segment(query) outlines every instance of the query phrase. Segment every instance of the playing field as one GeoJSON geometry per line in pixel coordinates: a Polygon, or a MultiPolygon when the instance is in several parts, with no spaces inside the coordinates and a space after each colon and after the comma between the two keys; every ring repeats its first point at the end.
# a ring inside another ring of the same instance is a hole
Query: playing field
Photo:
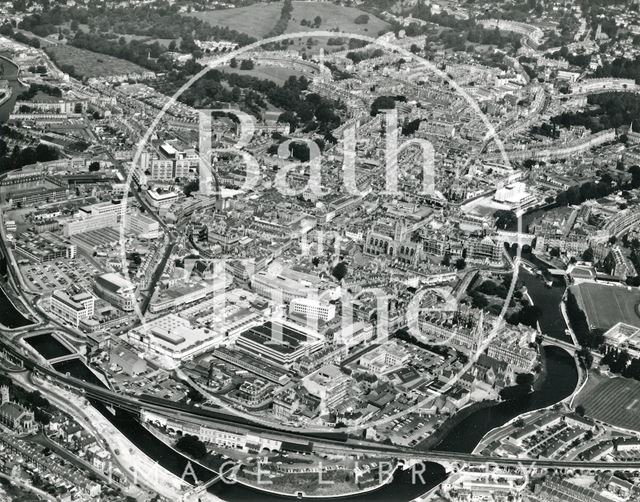
{"type": "Polygon", "coordinates": [[[147,70],[138,65],[128,61],[107,55],[101,54],[67,45],[59,45],[57,46],[46,47],[46,51],[58,66],[63,65],[72,65],[74,68],[74,74],[82,78],[87,77],[97,77],[117,75],[124,75],[132,73],[139,73],[147,70]]]}
{"type": "MultiPolygon", "coordinates": [[[[389,29],[390,25],[384,21],[368,13],[369,21],[365,24],[356,24],[354,19],[365,13],[359,9],[351,7],[338,6],[332,3],[326,3],[294,1],[292,15],[285,33],[291,33],[318,30],[328,31],[333,30],[377,37],[380,31],[389,29]],[[319,15],[322,21],[318,28],[312,28],[301,24],[303,20],[312,22],[319,15]]],[[[282,6],[281,2],[266,4],[260,3],[245,7],[201,12],[194,12],[187,15],[199,18],[213,25],[224,26],[257,38],[263,38],[273,29],[279,19],[282,6]]]]}
{"type": "MultiPolygon", "coordinates": [[[[600,377],[596,377],[596,383],[592,385],[588,384],[577,397],[575,404],[584,406],[586,415],[594,419],[616,426],[640,432],[640,381],[623,378],[600,377]]],[[[589,376],[590,380],[595,377],[589,376]]]]}
{"type": "Polygon", "coordinates": [[[585,313],[591,329],[601,329],[606,330],[621,321],[634,326],[640,327],[640,317],[637,312],[637,307],[640,302],[640,291],[636,288],[630,288],[591,283],[583,283],[571,287],[581,307],[585,313]]]}

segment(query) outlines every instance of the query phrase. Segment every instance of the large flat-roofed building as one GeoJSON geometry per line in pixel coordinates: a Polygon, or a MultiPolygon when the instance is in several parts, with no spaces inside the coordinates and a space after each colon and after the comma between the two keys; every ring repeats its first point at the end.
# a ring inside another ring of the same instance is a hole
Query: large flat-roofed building
{"type": "Polygon", "coordinates": [[[323,300],[310,298],[295,298],[290,301],[289,310],[291,314],[299,314],[311,319],[319,319],[326,321],[333,319],[335,317],[336,309],[335,305],[323,300]]]}
{"type": "Polygon", "coordinates": [[[322,280],[318,277],[307,273],[290,270],[286,270],[279,273],[275,273],[270,271],[261,271],[251,277],[251,285],[254,291],[263,296],[272,299],[280,299],[284,302],[289,302],[295,298],[308,298],[317,296],[321,292],[322,280]]]}
{"type": "Polygon", "coordinates": [[[90,293],[82,293],[71,296],[62,291],[54,291],[52,295],[50,305],[51,313],[64,321],[68,322],[77,327],[82,319],[87,319],[93,316],[94,310],[95,299],[90,293]]]}
{"type": "Polygon", "coordinates": [[[164,192],[160,193],[154,190],[147,190],[146,195],[148,202],[155,208],[165,208],[170,206],[179,199],[179,194],[175,192],[164,192]]]}
{"type": "Polygon", "coordinates": [[[117,215],[113,213],[93,214],[80,213],[79,217],[75,218],[64,223],[63,232],[66,238],[77,234],[109,227],[117,227],[117,215]]]}
{"type": "Polygon", "coordinates": [[[197,283],[178,285],[161,290],[156,290],[149,305],[149,311],[154,313],[192,303],[215,295],[224,291],[232,282],[232,276],[229,274],[221,274],[220,276],[216,275],[213,279],[208,279],[197,283]]]}
{"type": "Polygon", "coordinates": [[[135,286],[129,281],[122,276],[116,273],[107,273],[95,277],[94,282],[94,291],[98,296],[115,306],[125,311],[133,311],[136,302],[135,291],[135,286]]]}
{"type": "Polygon", "coordinates": [[[120,200],[115,200],[111,201],[107,201],[85,206],[81,207],[79,211],[80,214],[85,216],[90,215],[101,215],[112,214],[116,216],[118,220],[123,216],[126,210],[126,205],[120,200]]]}
{"type": "Polygon", "coordinates": [[[160,234],[160,227],[159,222],[152,218],[139,212],[133,212],[125,216],[125,227],[127,231],[137,235],[138,236],[148,238],[157,238],[160,234]]]}
{"type": "Polygon", "coordinates": [[[224,339],[223,334],[217,331],[204,328],[194,328],[189,321],[174,314],[170,314],[148,322],[142,326],[130,331],[127,336],[130,343],[144,349],[177,361],[182,361],[190,359],[219,345],[224,339]]]}
{"type": "Polygon", "coordinates": [[[237,347],[253,355],[264,358],[276,364],[288,368],[303,356],[319,350],[324,344],[323,340],[282,321],[268,321],[261,325],[253,327],[241,333],[236,341],[237,347]]]}
{"type": "Polygon", "coordinates": [[[272,364],[263,359],[247,353],[237,350],[230,349],[225,347],[218,347],[211,353],[214,357],[250,372],[269,381],[276,383],[280,385],[284,385],[289,382],[291,378],[286,370],[278,366],[272,364]]]}
{"type": "Polygon", "coordinates": [[[339,370],[338,366],[333,365],[326,365],[302,380],[303,385],[308,392],[321,399],[321,405],[326,410],[330,410],[335,408],[345,400],[350,382],[350,378],[339,370]]]}

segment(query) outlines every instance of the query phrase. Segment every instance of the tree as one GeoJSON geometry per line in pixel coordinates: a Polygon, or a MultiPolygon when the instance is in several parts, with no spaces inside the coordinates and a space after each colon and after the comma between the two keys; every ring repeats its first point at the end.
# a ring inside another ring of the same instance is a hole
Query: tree
{"type": "Polygon", "coordinates": [[[632,188],[636,188],[640,187],[640,166],[636,165],[634,165],[629,168],[629,171],[632,176],[631,183],[632,188]]]}
{"type": "Polygon", "coordinates": [[[512,227],[516,224],[518,219],[516,214],[512,211],[508,210],[504,210],[500,209],[502,210],[498,210],[493,214],[496,218],[496,227],[503,230],[512,227]]]}
{"type": "Polygon", "coordinates": [[[333,268],[332,273],[332,275],[339,281],[340,281],[345,277],[346,277],[348,270],[347,266],[344,262],[340,262],[333,268]]]}
{"type": "Polygon", "coordinates": [[[578,405],[577,407],[576,405],[575,412],[576,414],[582,417],[585,415],[585,409],[583,405],[578,405]]]}
{"type": "Polygon", "coordinates": [[[232,58],[229,63],[229,66],[232,68],[237,68],[238,66],[238,64],[236,58],[232,58]]]}
{"type": "Polygon", "coordinates": [[[592,262],[594,258],[594,253],[591,247],[588,247],[582,254],[582,260],[586,262],[592,262]]]}
{"type": "Polygon", "coordinates": [[[456,269],[459,270],[463,270],[466,266],[466,262],[464,258],[460,258],[456,260],[455,265],[456,269]]]}
{"type": "Polygon", "coordinates": [[[394,97],[390,96],[378,96],[373,102],[371,106],[371,116],[377,115],[380,111],[390,109],[394,109],[396,105],[396,101],[394,97]]]}
{"type": "Polygon", "coordinates": [[[179,450],[196,459],[201,459],[205,457],[207,453],[206,445],[195,436],[191,435],[186,435],[178,439],[176,443],[176,448],[179,450]]]}
{"type": "Polygon", "coordinates": [[[96,161],[90,163],[88,170],[92,172],[99,171],[100,167],[100,163],[96,161]]]}
{"type": "Polygon", "coordinates": [[[291,111],[287,111],[283,113],[278,117],[278,123],[288,123],[292,132],[298,127],[298,119],[296,115],[291,111]]]}
{"type": "Polygon", "coordinates": [[[253,61],[246,59],[241,61],[240,68],[242,70],[251,70],[254,68],[254,64],[253,61]]]}
{"type": "Polygon", "coordinates": [[[322,18],[318,15],[314,18],[314,25],[316,28],[320,27],[322,22],[322,18]]]}

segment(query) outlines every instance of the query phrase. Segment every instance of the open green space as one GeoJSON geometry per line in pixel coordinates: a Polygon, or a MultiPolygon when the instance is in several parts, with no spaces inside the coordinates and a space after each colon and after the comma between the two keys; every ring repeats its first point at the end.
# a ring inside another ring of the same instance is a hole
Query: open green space
{"type": "MultiPolygon", "coordinates": [[[[376,37],[380,31],[389,29],[390,25],[382,20],[357,8],[352,7],[338,6],[332,3],[325,3],[298,1],[294,1],[292,14],[285,33],[292,33],[316,30],[323,30],[327,31],[336,30],[346,33],[351,33],[376,37]],[[356,19],[364,14],[368,16],[368,23],[355,23],[356,19]],[[319,27],[306,26],[312,24],[316,16],[320,16],[321,22],[319,27]],[[303,25],[303,19],[310,23],[303,25]]],[[[265,4],[260,3],[245,7],[190,13],[189,15],[205,21],[212,25],[224,26],[237,31],[259,38],[265,37],[273,28],[279,19],[282,6],[282,2],[265,4]]]]}
{"type": "Polygon", "coordinates": [[[585,410],[585,415],[594,419],[616,426],[640,432],[640,382],[622,377],[612,378],[591,373],[589,377],[589,382],[576,398],[575,405],[582,405],[585,410]]]}
{"type": "Polygon", "coordinates": [[[62,70],[67,71],[80,78],[100,77],[118,75],[123,75],[133,73],[140,73],[146,70],[135,63],[107,55],[93,52],[68,45],[59,45],[57,46],[46,47],[46,51],[55,62],[62,70]],[[68,68],[73,66],[73,72],[68,68]]]}
{"type": "Polygon", "coordinates": [[[637,311],[637,307],[640,302],[640,292],[637,288],[614,286],[595,283],[582,283],[571,287],[581,308],[585,314],[591,330],[596,329],[607,330],[620,321],[640,328],[640,317],[637,311]]]}

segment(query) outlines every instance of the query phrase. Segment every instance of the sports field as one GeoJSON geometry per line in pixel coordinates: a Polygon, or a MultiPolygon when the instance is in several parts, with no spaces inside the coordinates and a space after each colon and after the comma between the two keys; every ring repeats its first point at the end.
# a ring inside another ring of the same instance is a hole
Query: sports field
{"type": "MultiPolygon", "coordinates": [[[[314,30],[333,30],[377,37],[380,31],[390,29],[390,24],[368,13],[368,23],[356,24],[355,19],[364,14],[362,10],[351,7],[339,6],[329,2],[325,3],[298,1],[292,1],[293,11],[287,27],[286,33],[291,33],[314,30]],[[301,24],[303,20],[312,21],[319,15],[322,21],[318,28],[312,28],[301,24]]],[[[187,15],[199,18],[213,25],[225,26],[229,28],[257,38],[263,38],[273,29],[279,19],[283,2],[267,3],[260,3],[245,7],[199,12],[193,12],[187,15]]]]}
{"type": "Polygon", "coordinates": [[[640,303],[640,290],[636,288],[630,288],[591,283],[583,283],[570,287],[586,316],[591,329],[601,329],[606,330],[621,321],[634,326],[640,327],[640,317],[637,312],[637,307],[640,303]]]}
{"type": "Polygon", "coordinates": [[[140,66],[129,61],[106,55],[78,48],[68,45],[59,45],[57,46],[46,47],[46,51],[58,66],[63,65],[69,65],[73,66],[75,74],[81,78],[88,77],[97,77],[117,75],[124,75],[132,73],[139,73],[147,70],[140,66]]]}
{"type": "Polygon", "coordinates": [[[610,378],[603,376],[594,376],[592,373],[589,377],[590,381],[577,397],[574,404],[584,406],[586,416],[620,427],[640,432],[640,382],[622,377],[610,378]]]}

